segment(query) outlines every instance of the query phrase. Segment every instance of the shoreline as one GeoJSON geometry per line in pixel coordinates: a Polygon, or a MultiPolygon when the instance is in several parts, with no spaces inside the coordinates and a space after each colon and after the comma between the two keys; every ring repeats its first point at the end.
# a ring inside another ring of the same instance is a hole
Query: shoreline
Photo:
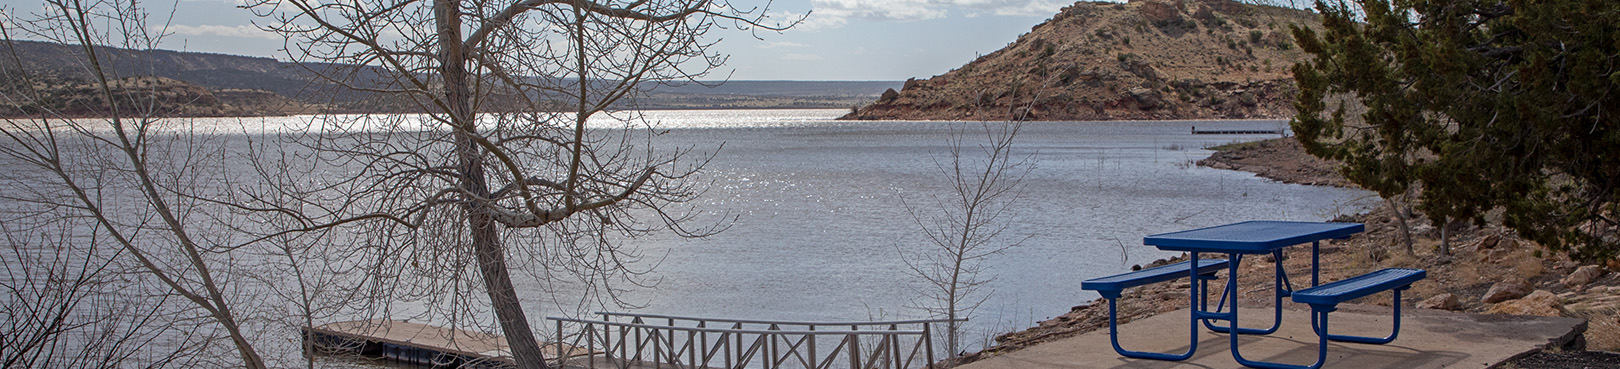
{"type": "MultiPolygon", "coordinates": [[[[1106,120],[1032,120],[1024,122],[1073,123],[1147,122],[1179,123],[1194,122],[1287,122],[1288,118],[1210,118],[1206,119],[1190,118],[1180,118],[1176,119],[1128,119],[1106,120]]],[[[415,115],[428,114],[417,112],[410,113],[396,112],[298,112],[294,113],[253,115],[178,115],[162,117],[162,119],[178,119],[201,118],[220,119],[243,118],[271,118],[324,115],[415,115]]],[[[693,107],[671,108],[664,107],[633,109],[639,111],[723,111],[727,110],[748,111],[773,110],[834,110],[847,111],[847,108],[833,107],[787,107],[693,107]]],[[[828,121],[853,122],[915,122],[938,123],[961,122],[1009,122],[1004,120],[940,120],[918,119],[868,120],[854,120],[835,118],[828,121]]],[[[112,116],[65,114],[50,116],[49,119],[108,119],[112,116]]],[[[16,120],[41,119],[37,116],[0,115],[0,120],[16,120]]]]}
{"type": "MultiPolygon", "coordinates": [[[[303,116],[330,115],[424,115],[430,113],[414,112],[356,112],[333,111],[329,112],[300,112],[280,114],[245,115],[217,115],[195,114],[180,114],[162,117],[159,119],[180,119],[203,118],[218,119],[245,118],[273,118],[303,116]]],[[[735,110],[753,111],[762,110],[837,110],[844,111],[848,108],[834,107],[802,107],[782,106],[780,107],[684,107],[676,108],[666,107],[633,109],[637,111],[712,111],[735,110]]],[[[47,119],[109,119],[113,116],[72,114],[54,114],[47,119]]],[[[16,115],[0,115],[0,120],[17,120],[40,119],[40,116],[16,115]]],[[[569,113],[563,111],[550,113],[569,113]]]]}
{"type": "MultiPolygon", "coordinates": [[[[1388,267],[1424,268],[1430,277],[1412,286],[1401,303],[1404,307],[1429,308],[1472,313],[1559,316],[1588,319],[1589,328],[1579,346],[1566,351],[1548,350],[1510,362],[1540,367],[1553,363],[1578,368],[1593,362],[1612,364],[1613,356],[1602,352],[1620,350],[1620,270],[1620,263],[1584,264],[1562,255],[1543,257],[1544,248],[1497,224],[1465,227],[1452,236],[1450,254],[1441,255],[1438,231],[1417,213],[1409,221],[1413,239],[1412,253],[1408,253],[1401,239],[1397,218],[1388,206],[1380,206],[1364,213],[1330,220],[1366,223],[1366,231],[1344,240],[1324,242],[1321,253],[1323,280],[1337,280],[1388,267]]],[[[1336,163],[1309,156],[1292,137],[1216,147],[1210,157],[1197,162],[1198,166],[1245,171],[1279,182],[1352,188],[1356,187],[1335,171],[1336,163]]],[[[1068,311],[1023,330],[994,336],[997,345],[963,357],[961,362],[970,362],[1107,327],[1108,315],[1106,300],[1099,298],[1079,303],[1068,311]]],[[[1121,323],[1186,307],[1183,299],[1161,297],[1186,295],[1189,284],[1184,280],[1127,289],[1117,304],[1121,323]]],[[[1271,274],[1247,273],[1238,279],[1246,306],[1271,306],[1270,295],[1261,292],[1273,282],[1271,274]]],[[[1309,275],[1310,250],[1290,247],[1281,262],[1290,275],[1309,275]]],[[[1353,302],[1389,306],[1388,294],[1377,294],[1353,302]]],[[[1257,268],[1277,262],[1268,257],[1254,257],[1251,262],[1257,268]]],[[[1145,268],[1182,261],[1185,255],[1140,266],[1145,268]]]]}

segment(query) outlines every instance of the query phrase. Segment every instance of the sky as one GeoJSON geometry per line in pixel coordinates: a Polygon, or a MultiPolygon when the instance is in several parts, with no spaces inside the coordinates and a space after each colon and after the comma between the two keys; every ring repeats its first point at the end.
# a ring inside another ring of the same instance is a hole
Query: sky
{"type": "MultiPolygon", "coordinates": [[[[717,51],[731,56],[726,65],[716,72],[714,79],[753,80],[860,80],[890,81],[939,75],[1005,46],[1073,1],[1055,0],[778,0],[771,4],[773,16],[792,17],[809,13],[809,17],[797,27],[781,33],[768,32],[753,34],[728,29],[711,32],[721,40],[717,51]]],[[[143,3],[150,8],[175,8],[163,49],[270,57],[282,56],[283,41],[279,36],[259,30],[254,24],[266,22],[238,6],[243,0],[150,0],[143,3]]],[[[37,0],[0,0],[0,5],[13,15],[39,11],[43,5],[37,0]]],[[[767,0],[730,0],[738,6],[764,5],[767,0]]],[[[153,22],[168,15],[154,14],[153,22]]]]}

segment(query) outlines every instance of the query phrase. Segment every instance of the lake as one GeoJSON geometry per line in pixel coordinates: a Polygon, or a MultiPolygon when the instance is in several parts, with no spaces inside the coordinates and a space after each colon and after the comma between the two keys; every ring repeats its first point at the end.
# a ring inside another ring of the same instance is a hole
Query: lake
{"type": "MultiPolygon", "coordinates": [[[[708,150],[725,143],[708,168],[716,184],[700,202],[703,209],[740,215],[727,231],[701,240],[645,239],[635,241],[650,254],[667,254],[654,275],[662,279],[656,288],[629,293],[631,301],[645,304],[640,313],[774,320],[853,320],[924,317],[913,307],[923,283],[908,274],[897,250],[923,248],[923,236],[899,198],[913,202],[944,191],[945,179],[932,161],[947,154],[947,139],[952,127],[980,133],[979,122],[833,121],[845,110],[763,110],[759,111],[652,111],[646,115],[669,130],[659,144],[708,150]]],[[[1367,191],[1285,184],[1255,177],[1250,173],[1199,167],[1191,163],[1209,156],[1208,146],[1277,137],[1273,135],[1192,135],[1190,129],[1277,129],[1287,126],[1283,121],[1131,121],[1123,122],[1028,122],[1014,147],[1018,155],[1031,155],[1037,167],[1027,179],[1026,201],[1011,216],[1006,242],[1028,237],[1021,245],[988,259],[986,275],[995,277],[985,290],[994,294],[972,317],[968,343],[1005,331],[1025,328],[1099,296],[1078,288],[1083,279],[1118,273],[1172,255],[1141,244],[1145,235],[1257,219],[1321,221],[1364,208],[1367,191]]],[[[981,133],[966,140],[974,146],[983,141],[981,133]]]]}
{"type": "MultiPolygon", "coordinates": [[[[934,163],[945,159],[952,130],[966,130],[969,153],[983,140],[979,122],[835,121],[841,110],[744,110],[646,111],[643,118],[664,132],[652,138],[656,147],[715,152],[704,177],[714,183],[693,205],[713,219],[733,219],[722,233],[698,240],[661,235],[622,241],[660,262],[648,277],[657,284],[629,291],[621,297],[641,308],[607,307],[641,313],[758,320],[833,321],[927,318],[917,307],[924,282],[908,274],[900,252],[925,248],[922,234],[901,199],[930,212],[928,197],[946,194],[946,180],[934,163]]],[[[1286,126],[1283,121],[1118,121],[1110,122],[1027,122],[1015,143],[1015,155],[1030,158],[1036,167],[1026,178],[1022,202],[1009,214],[1005,242],[1024,242],[986,260],[984,276],[994,278],[984,289],[991,297],[971,316],[965,343],[977,347],[997,333],[1021,329],[1098,297],[1078,288],[1081,280],[1129,270],[1131,266],[1174,255],[1141,245],[1145,235],[1256,219],[1320,221],[1359,211],[1372,204],[1366,191],[1278,183],[1242,172],[1204,168],[1192,164],[1210,154],[1207,147],[1270,138],[1277,135],[1192,135],[1191,129],[1272,130],[1286,126]]],[[[529,317],[543,336],[553,334],[545,317],[564,314],[525,272],[513,273],[529,317]]],[[[196,119],[196,123],[229,132],[272,133],[306,125],[308,117],[196,119]]],[[[260,331],[264,339],[290,343],[292,332],[260,331]]],[[[268,358],[287,352],[264,352],[268,358]]],[[[611,127],[605,120],[592,126],[611,127]]]]}

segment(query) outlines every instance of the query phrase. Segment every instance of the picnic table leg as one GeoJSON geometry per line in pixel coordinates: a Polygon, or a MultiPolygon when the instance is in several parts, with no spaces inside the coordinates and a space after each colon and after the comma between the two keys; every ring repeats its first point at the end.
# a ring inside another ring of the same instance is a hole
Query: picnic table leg
{"type": "MultiPolygon", "coordinates": [[[[1268,328],[1235,328],[1238,334],[1263,335],[1268,335],[1276,332],[1280,327],[1282,311],[1281,306],[1284,298],[1292,293],[1291,286],[1286,279],[1286,274],[1282,264],[1282,255],[1280,249],[1273,252],[1275,263],[1275,278],[1274,319],[1272,325],[1268,328]],[[1291,288],[1285,289],[1285,284],[1291,288]]],[[[1207,319],[1203,321],[1206,328],[1218,333],[1230,333],[1233,329],[1215,325],[1207,319]]],[[[1236,311],[1236,301],[1237,297],[1235,288],[1223,293],[1222,306],[1225,302],[1229,295],[1232,300],[1233,312],[1236,311]]],[[[1231,259],[1234,265],[1241,263],[1241,255],[1234,255],[1231,259]]],[[[1228,274],[1228,278],[1235,278],[1235,272],[1228,274]]]]}
{"type": "Polygon", "coordinates": [[[1134,358],[1173,361],[1180,361],[1191,357],[1197,349],[1198,337],[1198,323],[1201,312],[1199,308],[1200,286],[1199,280],[1203,280],[1198,271],[1198,255],[1192,252],[1190,274],[1189,293],[1189,348],[1182,354],[1172,354],[1126,350],[1120,344],[1118,338],[1117,309],[1117,301],[1120,291],[1100,291],[1109,302],[1109,324],[1111,344],[1116,352],[1123,356],[1134,358]]]}
{"type": "MultiPolygon", "coordinates": [[[[1401,292],[1406,289],[1410,289],[1409,285],[1393,289],[1393,298],[1392,309],[1393,307],[1392,332],[1386,337],[1381,338],[1347,335],[1334,335],[1327,332],[1325,320],[1318,327],[1317,322],[1317,318],[1314,313],[1312,317],[1313,330],[1319,335],[1326,339],[1334,341],[1369,344],[1386,344],[1391,342],[1396,339],[1400,330],[1401,316],[1401,292]]],[[[1327,315],[1324,312],[1323,317],[1327,315]]]]}
{"type": "Polygon", "coordinates": [[[1319,265],[1320,245],[1320,241],[1312,241],[1312,287],[1316,287],[1319,286],[1319,278],[1320,270],[1319,265]]]}
{"type": "MultiPolygon", "coordinates": [[[[1299,365],[1248,360],[1242,356],[1239,347],[1239,334],[1233,334],[1228,336],[1230,341],[1230,350],[1234,358],[1239,364],[1249,367],[1265,369],[1319,369],[1325,361],[1327,345],[1327,337],[1319,334],[1318,357],[1316,362],[1310,365],[1299,365]]],[[[1314,305],[1312,313],[1314,322],[1317,315],[1321,315],[1320,322],[1324,332],[1327,325],[1326,313],[1332,310],[1332,307],[1326,307],[1325,311],[1320,311],[1314,305]]],[[[1229,320],[1230,329],[1238,331],[1237,308],[1237,301],[1235,297],[1232,301],[1232,314],[1229,320]]],[[[1237,270],[1237,263],[1229,264],[1230,273],[1236,274],[1237,270]]],[[[1229,281],[1228,289],[1235,290],[1236,285],[1235,279],[1229,281]]]]}

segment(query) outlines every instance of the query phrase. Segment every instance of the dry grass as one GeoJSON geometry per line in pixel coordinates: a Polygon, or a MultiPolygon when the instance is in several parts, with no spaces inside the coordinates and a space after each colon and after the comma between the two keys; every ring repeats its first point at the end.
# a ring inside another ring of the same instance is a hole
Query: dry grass
{"type": "Polygon", "coordinates": [[[1620,317],[1616,316],[1620,313],[1620,309],[1612,308],[1605,311],[1588,311],[1576,314],[1588,320],[1588,329],[1585,335],[1588,350],[1613,351],[1620,351],[1620,317]]]}
{"type": "Polygon", "coordinates": [[[1540,276],[1545,272],[1544,260],[1530,255],[1528,251],[1520,251],[1524,254],[1518,257],[1512,268],[1518,276],[1527,279],[1532,279],[1540,276]]]}
{"type": "Polygon", "coordinates": [[[1468,284],[1484,282],[1485,278],[1483,272],[1482,274],[1478,263],[1456,263],[1452,267],[1454,282],[1468,284]]]}

